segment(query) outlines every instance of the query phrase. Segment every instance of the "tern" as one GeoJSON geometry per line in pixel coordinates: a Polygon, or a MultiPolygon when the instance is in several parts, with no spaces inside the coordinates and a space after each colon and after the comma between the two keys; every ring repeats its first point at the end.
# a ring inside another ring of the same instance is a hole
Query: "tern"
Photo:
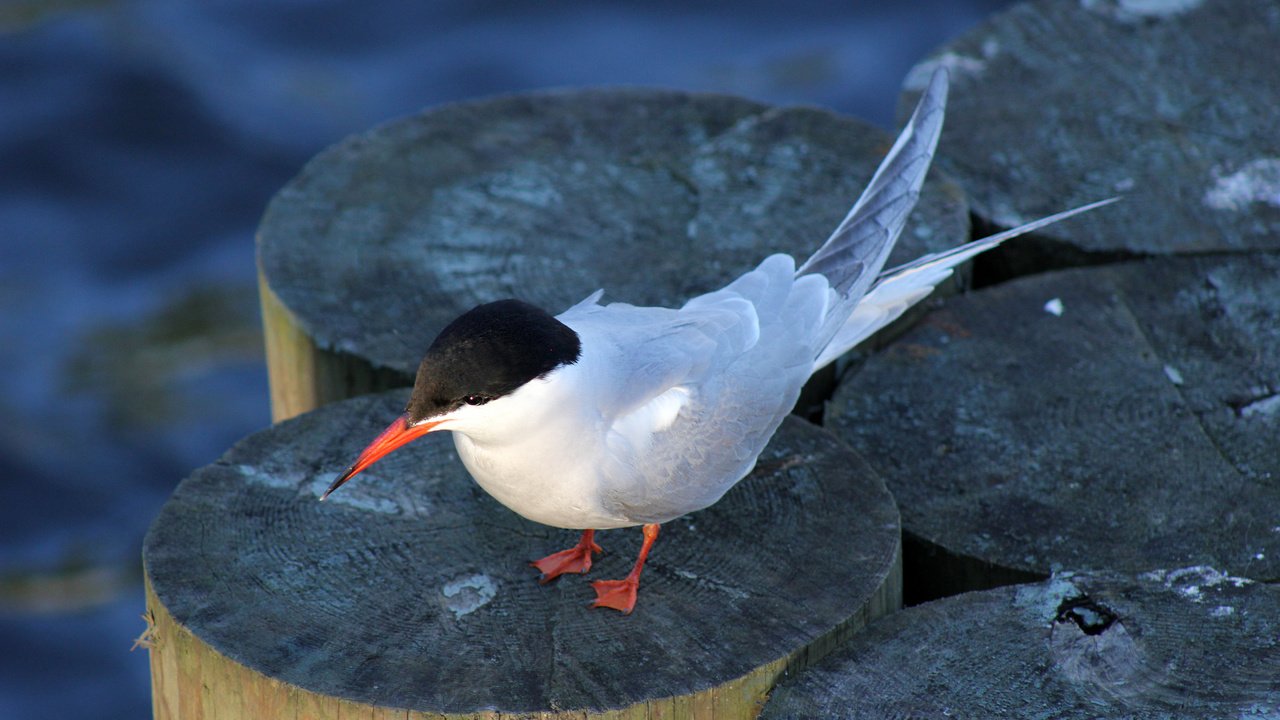
{"type": "Polygon", "coordinates": [[[485,303],[463,314],[442,330],[423,356],[407,407],[330,486],[321,499],[395,449],[432,431],[451,430],[458,454],[475,481],[502,504],[533,522],[583,532],[576,546],[533,562],[544,583],[565,573],[586,573],[600,548],[595,541],[595,530],[643,525],[643,544],[633,568],[624,579],[596,581],[594,606],[632,612],[640,576],[661,524],[711,505],[752,470],[760,453],[796,402],[805,380],[924,298],[962,262],[1013,237],[1116,200],[1111,199],[1070,210],[882,272],[882,268],[917,199],[941,131],[948,85],[946,70],[935,71],[914,112],[860,198],[824,244],[798,267],[791,256],[776,253],[723,288],[692,298],[679,308],[641,307],[623,303],[600,304],[600,290],[556,316],[515,298],[485,303]]]}

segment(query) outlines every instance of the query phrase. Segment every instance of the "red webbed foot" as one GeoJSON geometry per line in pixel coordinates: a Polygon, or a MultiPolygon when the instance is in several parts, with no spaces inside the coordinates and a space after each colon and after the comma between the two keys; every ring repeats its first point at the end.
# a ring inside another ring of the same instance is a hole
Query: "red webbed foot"
{"type": "Polygon", "coordinates": [[[592,582],[592,586],[596,592],[597,598],[591,603],[591,607],[596,608],[606,607],[618,610],[626,614],[630,614],[636,603],[638,587],[638,578],[629,577],[618,580],[602,580],[592,582]]]}
{"type": "Polygon", "coordinates": [[[640,576],[650,550],[657,537],[659,528],[659,524],[648,524],[643,527],[644,541],[635,565],[630,573],[624,579],[594,581],[592,585],[598,597],[591,604],[592,608],[606,607],[618,610],[629,615],[635,607],[640,576]]]}
{"type": "Polygon", "coordinates": [[[538,583],[544,584],[563,574],[570,573],[585,573],[589,571],[592,565],[592,554],[602,552],[601,548],[593,541],[594,530],[589,529],[584,531],[580,541],[572,548],[555,553],[536,561],[529,563],[542,573],[538,583]]]}

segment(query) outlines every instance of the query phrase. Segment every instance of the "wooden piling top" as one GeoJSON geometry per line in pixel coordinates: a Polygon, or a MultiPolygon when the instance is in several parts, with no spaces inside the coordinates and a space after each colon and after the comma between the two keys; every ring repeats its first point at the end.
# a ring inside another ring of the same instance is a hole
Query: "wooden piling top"
{"type": "MultiPolygon", "coordinates": [[[[905,531],[956,556],[993,567],[1045,575],[1055,569],[1135,571],[1208,564],[1233,574],[1261,580],[1280,579],[1280,281],[1280,255],[1261,254],[1166,258],[1055,272],[1014,281],[952,299],[840,382],[825,423],[881,472],[901,505],[905,531]]],[[[943,595],[972,588],[938,588],[943,595]]]]}
{"type": "Polygon", "coordinates": [[[883,484],[860,459],[823,430],[789,417],[764,453],[755,471],[711,508],[665,524],[642,577],[638,604],[631,615],[586,607],[594,596],[588,580],[621,577],[629,570],[642,537],[638,528],[601,532],[595,537],[605,550],[588,576],[569,575],[542,587],[527,561],[574,544],[578,534],[527,522],[488,497],[466,474],[446,433],[426,437],[383,459],[321,504],[318,496],[376,432],[402,411],[408,392],[393,391],[328,406],[245,439],[214,464],[199,470],[181,484],[146,537],[144,556],[156,624],[151,653],[158,719],[212,717],[191,708],[222,706],[221,718],[279,717],[263,709],[327,708],[316,717],[389,717],[525,716],[582,718],[611,710],[611,717],[686,716],[753,717],[778,673],[807,664],[900,601],[898,510],[883,484]]]}
{"type": "Polygon", "coordinates": [[[1280,249],[1280,153],[1275,108],[1280,106],[1280,78],[1275,58],[1280,35],[1280,17],[1273,0],[1201,0],[1193,2],[1143,2],[1034,0],[1013,5],[935,51],[911,72],[898,110],[905,117],[937,64],[950,67],[952,85],[937,164],[962,184],[978,217],[1005,228],[1076,205],[1116,195],[1125,196],[1123,212],[1096,212],[1044,229],[1042,236],[1056,241],[1037,244],[1042,256],[1020,272],[1128,256],[1280,249]]]}
{"type": "Polygon", "coordinates": [[[907,609],[880,620],[820,664],[775,689],[761,720],[879,717],[942,718],[1050,717],[1065,720],[1093,720],[1097,718],[1220,718],[1273,717],[1280,713],[1280,646],[1280,587],[1247,581],[1204,565],[1156,570],[1138,575],[1063,573],[1045,582],[959,595],[907,609]]]}

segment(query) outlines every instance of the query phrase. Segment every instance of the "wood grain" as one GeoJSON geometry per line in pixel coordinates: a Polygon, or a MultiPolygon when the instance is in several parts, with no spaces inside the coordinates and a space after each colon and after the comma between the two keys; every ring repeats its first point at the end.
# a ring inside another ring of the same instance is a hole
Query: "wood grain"
{"type": "Polygon", "coordinates": [[[914,607],[882,619],[814,668],[780,685],[760,718],[944,718],[1049,717],[1065,720],[1105,718],[1200,718],[1273,717],[1280,713],[1280,648],[1274,641],[1280,631],[1280,587],[1254,583],[1202,566],[1154,571],[1137,575],[1063,573],[1046,582],[960,595],[914,607]]]}
{"type": "MultiPolygon", "coordinates": [[[[1280,363],[1280,255],[1171,258],[1047,273],[954,298],[843,380],[827,412],[828,427],[858,450],[884,477],[902,507],[905,533],[975,567],[1046,576],[1054,568],[1140,571],[1204,564],[1263,581],[1280,577],[1280,363]],[[1045,310],[1047,301],[1061,302],[1061,316],[1045,310]]],[[[980,583],[934,590],[943,595],[984,586],[980,583]]]]}
{"type": "Polygon", "coordinates": [[[1011,275],[1135,256],[1280,249],[1280,204],[1276,192],[1280,168],[1280,147],[1273,108],[1280,106],[1280,80],[1272,50],[1280,38],[1280,14],[1271,0],[1205,0],[1201,2],[1132,3],[1101,0],[1082,2],[1035,0],[1014,5],[940,48],[913,69],[898,111],[905,118],[934,66],[941,62],[951,68],[952,90],[937,162],[970,196],[975,216],[1003,228],[1090,201],[1123,194],[1125,204],[1047,228],[1035,242],[1018,241],[1022,264],[1007,271],[1011,275]]]}

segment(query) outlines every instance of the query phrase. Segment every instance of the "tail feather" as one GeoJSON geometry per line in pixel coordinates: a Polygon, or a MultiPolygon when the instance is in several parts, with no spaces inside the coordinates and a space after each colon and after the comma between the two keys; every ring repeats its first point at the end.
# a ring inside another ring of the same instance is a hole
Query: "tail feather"
{"type": "Polygon", "coordinates": [[[912,261],[883,272],[877,280],[876,284],[883,283],[892,277],[933,266],[945,265],[949,269],[981,253],[996,247],[1005,241],[1037,230],[1065,219],[1118,201],[1122,198],[1118,196],[1087,204],[1038,219],[1008,230],[943,251],[922,256],[912,261]]]}
{"type": "Polygon", "coordinates": [[[830,237],[797,271],[797,275],[816,273],[823,275],[841,298],[854,302],[869,289],[887,258],[919,196],[920,189],[931,162],[942,127],[948,86],[947,70],[939,68],[934,73],[913,114],[860,197],[830,237]]]}
{"type": "Polygon", "coordinates": [[[815,335],[819,349],[812,369],[818,370],[903,314],[908,308],[927,297],[961,263],[1005,241],[1072,216],[1115,202],[1118,198],[1099,201],[1034,221],[1013,229],[942,252],[927,255],[888,271],[880,272],[917,201],[941,134],[948,91],[948,76],[945,67],[935,70],[913,113],[861,196],[829,238],[795,272],[796,277],[817,273],[825,278],[831,290],[824,317],[815,335]]]}
{"type": "Polygon", "coordinates": [[[1036,230],[1065,219],[1118,201],[1120,197],[1113,197],[1042,218],[1009,230],[944,251],[926,255],[882,273],[819,355],[814,365],[815,371],[823,367],[902,315],[906,310],[929,295],[937,285],[949,277],[958,265],[981,253],[996,247],[1005,241],[1036,230]]]}

